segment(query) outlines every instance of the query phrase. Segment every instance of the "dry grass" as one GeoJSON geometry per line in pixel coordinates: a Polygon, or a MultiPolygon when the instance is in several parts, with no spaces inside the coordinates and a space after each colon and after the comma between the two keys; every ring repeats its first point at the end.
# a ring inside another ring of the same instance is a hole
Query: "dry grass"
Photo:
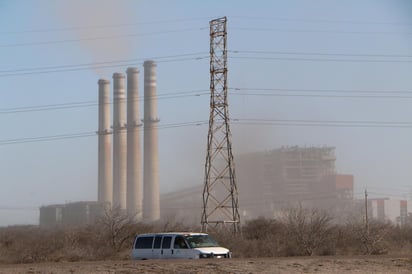
{"type": "MultiPolygon", "coordinates": [[[[370,223],[368,232],[363,223],[354,219],[344,224],[334,224],[333,219],[322,212],[295,209],[286,213],[284,217],[277,220],[260,218],[246,222],[242,227],[242,235],[234,236],[229,231],[224,231],[211,233],[221,245],[230,249],[236,258],[282,257],[293,256],[346,255],[383,254],[398,256],[410,254],[412,250],[412,226],[399,227],[374,221],[370,223]]],[[[194,229],[178,222],[170,221],[161,224],[151,225],[136,223],[117,215],[120,213],[113,212],[93,225],[78,227],[62,227],[46,228],[35,226],[9,227],[0,229],[0,263],[6,264],[50,262],[96,261],[109,260],[128,260],[135,234],[165,231],[186,231],[194,229]]]]}

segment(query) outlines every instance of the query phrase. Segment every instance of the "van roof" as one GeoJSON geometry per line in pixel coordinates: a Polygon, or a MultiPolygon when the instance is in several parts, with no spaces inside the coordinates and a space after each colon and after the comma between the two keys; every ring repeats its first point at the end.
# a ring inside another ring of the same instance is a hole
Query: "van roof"
{"type": "Polygon", "coordinates": [[[157,233],[149,233],[139,234],[136,236],[147,236],[164,235],[180,235],[185,236],[202,235],[207,235],[209,234],[198,232],[161,232],[157,233]]]}

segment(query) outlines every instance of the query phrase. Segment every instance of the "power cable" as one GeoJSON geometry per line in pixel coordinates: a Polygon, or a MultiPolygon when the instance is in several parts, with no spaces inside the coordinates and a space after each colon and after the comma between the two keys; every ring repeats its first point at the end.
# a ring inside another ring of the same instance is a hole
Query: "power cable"
{"type": "Polygon", "coordinates": [[[117,28],[121,28],[142,25],[167,24],[171,23],[201,21],[204,22],[203,20],[209,20],[209,17],[199,17],[197,18],[192,18],[170,19],[155,20],[147,21],[142,21],[126,23],[122,23],[105,25],[97,25],[81,26],[77,26],[62,28],[56,28],[38,29],[26,30],[16,31],[0,32],[0,34],[23,34],[30,33],[53,32],[71,31],[76,30],[92,30],[96,29],[117,28]]]}
{"type": "Polygon", "coordinates": [[[245,93],[242,92],[238,93],[231,94],[234,95],[257,96],[274,97],[297,97],[318,98],[353,98],[360,99],[358,98],[369,99],[412,99],[412,96],[394,95],[340,95],[336,94],[332,95],[318,94],[293,94],[271,93],[245,93]]]}
{"type": "MultiPolygon", "coordinates": [[[[87,67],[72,68],[54,69],[52,70],[34,71],[23,72],[9,73],[0,74],[0,77],[21,76],[23,75],[44,74],[62,72],[79,71],[92,69],[107,68],[119,67],[132,66],[139,66],[143,64],[141,63],[131,62],[129,63],[118,64],[112,65],[99,65],[87,67]]],[[[184,58],[180,58],[164,60],[156,61],[156,63],[182,62],[189,61],[197,61],[209,58],[209,56],[200,56],[198,57],[184,58]]]]}
{"type": "MultiPolygon", "coordinates": [[[[95,132],[79,132],[77,133],[73,133],[54,135],[41,136],[33,137],[29,137],[10,139],[0,140],[0,146],[16,144],[28,143],[39,142],[54,141],[58,140],[73,139],[89,137],[95,136],[98,134],[95,132]]],[[[202,121],[194,121],[178,123],[163,124],[155,127],[156,129],[160,130],[164,129],[177,128],[193,126],[198,126],[207,125],[209,121],[202,121]]],[[[142,127],[141,130],[144,131],[144,127],[142,127]]]]}
{"type": "Polygon", "coordinates": [[[276,51],[254,50],[228,50],[228,52],[236,54],[240,53],[253,54],[266,54],[287,55],[291,55],[314,56],[333,56],[356,57],[385,57],[408,58],[412,58],[412,55],[390,54],[377,54],[355,53],[335,53],[315,52],[311,52],[289,51],[276,51]]]}
{"type": "MultiPolygon", "coordinates": [[[[412,128],[412,122],[379,121],[348,121],[320,120],[298,120],[276,119],[251,119],[243,118],[239,119],[235,118],[230,121],[232,125],[250,125],[257,126],[261,125],[282,126],[296,126],[327,127],[342,127],[365,128],[412,128]]],[[[96,132],[81,132],[77,133],[54,135],[33,137],[29,137],[12,139],[0,140],[0,146],[7,145],[25,143],[50,141],[68,139],[80,138],[96,136],[96,132]]],[[[155,128],[160,130],[165,129],[197,126],[208,125],[209,121],[203,120],[196,121],[192,121],[159,125],[155,128]]],[[[145,131],[143,127],[141,131],[145,131]]]]}
{"type": "Polygon", "coordinates": [[[363,93],[367,94],[371,93],[376,94],[412,94],[412,90],[371,90],[349,89],[319,89],[297,88],[266,88],[250,87],[238,88],[240,87],[237,87],[233,88],[228,88],[231,90],[240,91],[244,90],[249,91],[274,91],[279,92],[277,91],[290,92],[304,92],[327,93],[363,93]]]}
{"type": "Polygon", "coordinates": [[[231,18],[240,19],[243,21],[245,20],[266,21],[276,21],[297,22],[301,22],[305,23],[309,22],[314,23],[320,23],[343,24],[354,24],[359,25],[357,24],[372,25],[411,25],[412,23],[408,22],[386,22],[370,21],[348,20],[325,19],[321,19],[317,18],[318,19],[302,18],[297,18],[275,17],[264,17],[242,16],[238,16],[234,15],[236,16],[231,16],[231,18]]]}
{"type": "Polygon", "coordinates": [[[318,62],[344,62],[351,63],[355,62],[366,63],[412,63],[412,60],[394,60],[372,59],[341,59],[319,58],[302,58],[280,57],[273,57],[251,56],[228,56],[229,59],[238,59],[251,60],[255,60],[274,61],[272,60],[281,61],[295,61],[318,62]]]}
{"type": "MultiPolygon", "coordinates": [[[[173,23],[188,22],[209,20],[222,16],[215,16],[211,17],[182,18],[141,21],[133,22],[124,22],[115,24],[93,25],[88,25],[68,27],[56,28],[33,29],[29,30],[11,31],[0,32],[0,34],[21,34],[32,33],[53,32],[57,32],[79,30],[91,30],[95,29],[118,28],[130,27],[142,25],[168,24],[173,23]]],[[[255,21],[294,22],[311,23],[345,24],[366,25],[411,25],[412,23],[408,22],[384,22],[370,21],[348,20],[341,20],[300,18],[271,17],[261,17],[245,16],[235,15],[229,17],[232,19],[241,19],[242,23],[246,21],[244,20],[255,21]]]]}
{"type": "Polygon", "coordinates": [[[334,34],[344,34],[367,35],[411,35],[412,33],[410,32],[404,32],[382,31],[353,31],[331,30],[322,30],[300,29],[292,29],[270,28],[264,28],[242,27],[234,27],[230,29],[233,30],[257,32],[274,32],[297,33],[311,33],[334,34]]]}
{"type": "MultiPolygon", "coordinates": [[[[255,88],[252,87],[248,88],[228,88],[233,91],[231,96],[242,96],[285,97],[296,97],[319,98],[341,98],[388,99],[412,99],[412,96],[398,95],[396,94],[412,94],[412,91],[383,91],[361,90],[350,90],[328,89],[324,90],[320,89],[299,89],[255,88]],[[243,90],[252,91],[275,91],[275,93],[238,92],[243,90]],[[289,94],[291,92],[301,92],[299,93],[289,94]],[[308,94],[305,92],[314,93],[316,94],[308,94]]],[[[23,113],[65,109],[69,109],[99,106],[97,101],[83,101],[81,102],[76,102],[56,104],[39,105],[27,106],[23,107],[5,108],[0,109],[0,115],[2,114],[23,113]]],[[[156,96],[152,97],[146,97],[140,96],[134,100],[140,101],[155,99],[159,100],[172,99],[188,97],[198,97],[210,94],[208,90],[203,90],[200,89],[188,91],[167,93],[160,93],[156,96]]],[[[111,100],[109,104],[113,104],[113,100],[111,100]]],[[[129,101],[127,98],[125,101],[129,101]]]]}
{"type": "Polygon", "coordinates": [[[286,126],[309,127],[340,127],[363,128],[412,128],[412,122],[392,122],[370,121],[336,121],[314,120],[295,120],[273,119],[232,119],[232,123],[236,125],[261,126],[286,126]]]}
{"type": "MultiPolygon", "coordinates": [[[[100,68],[131,65],[135,65],[135,62],[139,62],[150,59],[159,60],[162,62],[179,61],[178,57],[193,57],[197,60],[205,59],[209,57],[206,52],[193,52],[195,53],[178,54],[172,55],[130,59],[99,62],[84,63],[68,65],[63,65],[39,67],[15,69],[11,70],[4,70],[0,71],[0,77],[11,76],[23,74],[44,73],[73,70],[80,70],[92,68],[100,68]],[[164,59],[169,59],[167,60],[161,61],[164,59]]],[[[351,57],[369,57],[402,58],[412,58],[412,55],[390,54],[359,54],[337,53],[307,52],[279,51],[230,50],[230,52],[236,55],[241,54],[268,54],[287,55],[310,56],[328,56],[351,57]]],[[[251,56],[228,56],[232,59],[256,59],[273,60],[316,61],[360,62],[411,62],[412,60],[387,60],[365,59],[341,59],[319,58],[308,58],[274,57],[251,56]]]]}
{"type": "Polygon", "coordinates": [[[127,34],[119,35],[115,35],[96,37],[83,38],[73,39],[55,40],[51,41],[31,42],[20,43],[8,44],[0,44],[0,48],[19,47],[29,46],[50,45],[55,44],[72,43],[88,41],[109,40],[109,39],[120,38],[134,37],[143,36],[147,36],[163,34],[179,33],[196,31],[203,30],[203,28],[185,28],[187,29],[176,30],[172,30],[143,33],[127,34]]]}
{"type": "Polygon", "coordinates": [[[39,67],[25,68],[9,70],[0,70],[0,73],[29,72],[30,71],[58,69],[66,68],[89,67],[93,68],[95,66],[100,65],[115,64],[122,63],[139,62],[147,60],[155,60],[170,59],[174,59],[180,57],[202,57],[206,55],[206,52],[193,52],[195,53],[190,53],[178,54],[162,56],[155,56],[143,58],[134,58],[122,60],[117,60],[101,62],[96,62],[84,63],[68,65],[63,65],[51,66],[39,67]]]}
{"type": "MultiPolygon", "coordinates": [[[[32,112],[44,111],[51,110],[68,109],[99,106],[97,101],[84,101],[82,102],[76,102],[57,104],[52,104],[31,106],[10,108],[6,108],[0,109],[0,115],[3,114],[21,113],[32,112]]],[[[196,97],[204,95],[209,95],[208,90],[194,90],[190,91],[178,92],[171,93],[167,93],[159,94],[156,96],[150,96],[148,97],[140,96],[133,101],[140,101],[156,99],[158,100],[171,99],[186,97],[191,97],[195,96],[196,97]]],[[[109,104],[113,104],[113,100],[111,100],[109,104]]],[[[125,99],[126,102],[130,101],[130,99],[125,99]]]]}

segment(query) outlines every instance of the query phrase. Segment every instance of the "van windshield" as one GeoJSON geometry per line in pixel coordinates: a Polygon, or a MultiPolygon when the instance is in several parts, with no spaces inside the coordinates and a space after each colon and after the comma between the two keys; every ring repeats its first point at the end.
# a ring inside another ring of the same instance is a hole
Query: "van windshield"
{"type": "Polygon", "coordinates": [[[191,248],[206,247],[217,247],[219,246],[217,242],[211,237],[208,235],[187,235],[189,236],[185,236],[186,241],[187,241],[191,248]]]}

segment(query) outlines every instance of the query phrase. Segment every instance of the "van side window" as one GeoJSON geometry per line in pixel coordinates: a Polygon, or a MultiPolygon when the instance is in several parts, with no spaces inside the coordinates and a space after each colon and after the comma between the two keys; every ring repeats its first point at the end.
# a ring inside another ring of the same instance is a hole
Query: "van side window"
{"type": "Polygon", "coordinates": [[[156,236],[155,237],[154,244],[153,248],[155,249],[159,249],[161,246],[161,244],[162,236],[158,235],[156,236]]]}
{"type": "Polygon", "coordinates": [[[163,237],[162,248],[165,249],[170,249],[171,245],[172,236],[165,236],[163,237]]]}
{"type": "Polygon", "coordinates": [[[174,248],[177,249],[183,249],[188,248],[186,243],[183,237],[181,236],[176,236],[175,239],[174,244],[174,248]]]}
{"type": "Polygon", "coordinates": [[[153,238],[155,237],[150,237],[150,236],[148,237],[138,237],[135,245],[135,249],[150,249],[152,248],[153,238]]]}

